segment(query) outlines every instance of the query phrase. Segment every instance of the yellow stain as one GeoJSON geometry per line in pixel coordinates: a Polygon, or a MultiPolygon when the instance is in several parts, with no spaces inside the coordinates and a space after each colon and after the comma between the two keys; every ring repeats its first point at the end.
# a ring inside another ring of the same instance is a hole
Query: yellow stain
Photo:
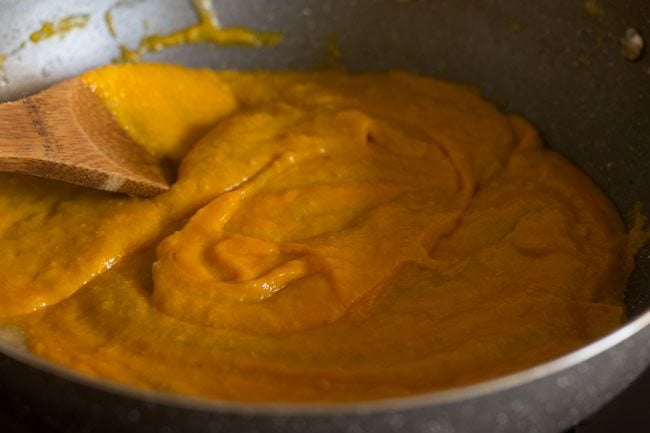
{"type": "Polygon", "coordinates": [[[120,45],[120,60],[124,62],[135,62],[148,52],[156,52],[169,47],[184,44],[207,43],[214,43],[222,45],[267,46],[273,46],[280,42],[282,35],[274,32],[260,32],[241,27],[234,27],[222,28],[219,24],[216,13],[210,1],[202,0],[195,0],[193,3],[199,17],[199,23],[163,36],[155,34],[143,38],[136,49],[130,49],[124,45],[120,45]]]}
{"type": "Polygon", "coordinates": [[[342,54],[340,47],[340,35],[333,33],[327,35],[326,44],[326,62],[327,66],[332,67],[339,66],[342,54]]]}
{"type": "Polygon", "coordinates": [[[604,16],[605,12],[601,5],[595,0],[586,0],[584,4],[585,11],[590,15],[596,17],[600,18],[604,16]]]}
{"type": "Polygon", "coordinates": [[[62,36],[71,31],[83,28],[88,24],[89,15],[85,15],[75,15],[51,22],[44,22],[39,30],[32,33],[29,38],[31,42],[36,43],[40,42],[43,40],[51,38],[58,35],[62,36]]]}
{"type": "Polygon", "coordinates": [[[517,20],[514,19],[509,22],[509,28],[512,33],[517,33],[521,31],[521,23],[517,20]]]}
{"type": "Polygon", "coordinates": [[[110,10],[105,13],[104,18],[106,24],[111,36],[116,37],[116,33],[115,31],[112,13],[110,10]]]}
{"type": "Polygon", "coordinates": [[[8,55],[4,54],[0,54],[0,87],[6,84],[7,84],[7,80],[6,73],[4,68],[4,64],[8,57],[8,55]]]}

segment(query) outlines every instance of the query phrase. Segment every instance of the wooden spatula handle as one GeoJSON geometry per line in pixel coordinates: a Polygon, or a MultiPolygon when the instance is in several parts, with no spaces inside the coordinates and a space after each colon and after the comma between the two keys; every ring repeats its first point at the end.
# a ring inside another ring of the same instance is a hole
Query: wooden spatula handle
{"type": "Polygon", "coordinates": [[[46,171],[41,175],[46,177],[49,164],[42,164],[53,160],[56,153],[57,141],[49,132],[39,111],[39,107],[30,98],[15,102],[0,104],[0,170],[4,171],[27,172],[33,172],[41,169],[46,171]]]}

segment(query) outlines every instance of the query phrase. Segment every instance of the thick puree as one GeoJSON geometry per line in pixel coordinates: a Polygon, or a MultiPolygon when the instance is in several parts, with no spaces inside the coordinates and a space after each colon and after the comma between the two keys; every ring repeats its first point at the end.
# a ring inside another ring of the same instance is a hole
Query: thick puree
{"type": "Polygon", "coordinates": [[[216,72],[161,65],[144,64],[105,67],[82,76],[130,133],[147,150],[178,163],[178,177],[170,191],[152,199],[136,199],[18,175],[2,174],[0,186],[0,320],[22,328],[30,351],[88,374],[149,388],[215,398],[249,401],[340,401],[400,396],[475,382],[536,364],[578,348],[622,323],[622,292],[641,238],[638,230],[629,235],[612,205],[585,176],[563,158],[543,147],[534,129],[521,117],[502,114],[471,88],[405,73],[351,75],[340,72],[216,72]]]}

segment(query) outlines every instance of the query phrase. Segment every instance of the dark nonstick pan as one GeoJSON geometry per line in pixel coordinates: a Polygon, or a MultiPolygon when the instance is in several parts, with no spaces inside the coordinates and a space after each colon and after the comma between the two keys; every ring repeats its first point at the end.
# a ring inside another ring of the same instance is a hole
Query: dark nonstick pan
{"type": "MultiPolygon", "coordinates": [[[[327,40],[336,35],[342,54],[340,62],[352,71],[404,69],[478,85],[484,94],[505,110],[523,113],[539,128],[548,144],[574,161],[612,198],[623,216],[639,201],[650,212],[650,61],[634,50],[623,57],[618,41],[630,27],[650,37],[650,3],[646,0],[554,0],[401,0],[216,0],[222,23],[283,32],[285,39],[275,48],[223,47],[200,45],[177,47],[149,55],[146,59],[217,68],[305,69],[327,65],[327,40]]],[[[650,250],[641,251],[625,297],[630,321],[617,331],[583,349],[543,365],[499,379],[467,387],[392,400],[330,405],[258,405],[201,400],[140,390],[87,378],[42,361],[5,343],[0,344],[0,390],[36,413],[46,413],[54,425],[76,425],[73,431],[337,433],[426,432],[559,432],[583,419],[621,391],[650,364],[650,250]]],[[[0,88],[0,100],[15,99],[92,67],[110,62],[118,53],[118,42],[134,47],[142,35],[153,32],[164,33],[195,22],[194,10],[183,0],[88,1],[0,0],[0,54],[16,50],[4,64],[8,82],[0,88]],[[45,21],[88,13],[87,27],[36,44],[29,42],[20,50],[20,44],[45,21]],[[109,33],[104,14],[112,7],[116,36],[109,33]]]]}

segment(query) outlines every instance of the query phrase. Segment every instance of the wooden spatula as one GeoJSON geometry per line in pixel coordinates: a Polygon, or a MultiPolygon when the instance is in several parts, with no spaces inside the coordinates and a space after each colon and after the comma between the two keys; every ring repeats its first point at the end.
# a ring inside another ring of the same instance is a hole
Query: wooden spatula
{"type": "Polygon", "coordinates": [[[72,183],[93,188],[141,196],[151,196],[169,189],[164,171],[159,161],[134,142],[114,119],[112,115],[80,78],[72,78],[33,96],[14,102],[0,104],[0,171],[28,174],[72,183]]]}

